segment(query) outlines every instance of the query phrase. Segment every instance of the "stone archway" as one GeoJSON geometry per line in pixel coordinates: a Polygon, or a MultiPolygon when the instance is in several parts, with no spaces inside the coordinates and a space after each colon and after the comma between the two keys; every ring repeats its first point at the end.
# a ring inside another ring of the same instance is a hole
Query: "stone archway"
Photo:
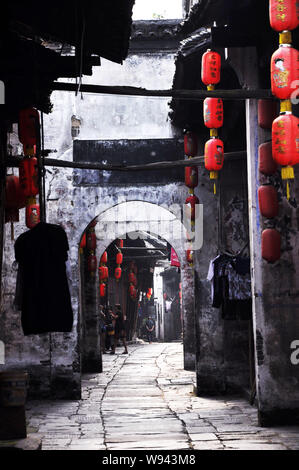
{"type": "Polygon", "coordinates": [[[194,369],[194,311],[193,300],[194,294],[193,271],[185,261],[185,253],[184,226],[177,216],[168,209],[155,203],[137,200],[121,202],[105,209],[96,216],[84,221],[74,231],[74,224],[68,236],[70,245],[70,284],[75,318],[73,331],[67,345],[56,342],[57,352],[55,356],[55,363],[52,363],[53,379],[59,382],[63,363],[64,378],[67,366],[70,373],[73,367],[73,374],[68,374],[68,380],[72,382],[74,388],[72,395],[79,394],[81,362],[80,341],[82,327],[80,305],[80,275],[78,263],[78,250],[82,234],[91,221],[97,219],[97,253],[98,257],[116,238],[122,238],[126,233],[136,231],[151,232],[167,241],[176,251],[181,262],[182,284],[183,297],[182,301],[184,324],[184,360],[186,369],[194,369]]]}
{"type": "MultiPolygon", "coordinates": [[[[115,239],[122,238],[134,233],[143,234],[141,238],[146,239],[147,234],[152,234],[168,242],[176,251],[181,263],[182,284],[183,288],[184,336],[184,360],[186,369],[193,369],[194,361],[191,338],[194,333],[194,321],[193,302],[189,302],[193,297],[193,271],[185,261],[185,250],[184,225],[174,213],[162,206],[148,202],[147,201],[124,201],[105,210],[92,220],[97,221],[96,229],[97,243],[97,256],[99,260],[101,255],[115,239]]],[[[84,330],[83,350],[84,354],[83,363],[85,371],[99,371],[101,362],[100,345],[98,337],[93,331],[97,331],[98,318],[96,309],[94,304],[93,307],[88,309],[88,325],[89,333],[84,330]]],[[[79,323],[86,325],[86,320],[83,321],[83,312],[82,305],[78,304],[78,315],[80,319],[79,323]]],[[[95,297],[96,295],[95,288],[93,288],[95,297]]]]}

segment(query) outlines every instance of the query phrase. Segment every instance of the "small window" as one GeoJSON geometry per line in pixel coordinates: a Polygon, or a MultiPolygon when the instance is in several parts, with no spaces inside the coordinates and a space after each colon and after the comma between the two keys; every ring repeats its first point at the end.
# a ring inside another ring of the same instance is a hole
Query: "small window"
{"type": "Polygon", "coordinates": [[[133,20],[152,20],[175,19],[181,19],[183,16],[183,4],[182,0],[136,0],[133,10],[133,20]]]}

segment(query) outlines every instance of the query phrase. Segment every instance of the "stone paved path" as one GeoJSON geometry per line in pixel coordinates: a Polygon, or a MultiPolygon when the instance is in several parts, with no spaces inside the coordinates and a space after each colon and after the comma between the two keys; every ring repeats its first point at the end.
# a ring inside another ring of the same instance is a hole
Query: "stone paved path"
{"type": "Polygon", "coordinates": [[[235,449],[242,450],[274,450],[299,449],[299,427],[293,426],[270,428],[261,428],[257,426],[256,409],[248,404],[245,399],[233,397],[215,398],[199,398],[192,393],[196,374],[183,370],[182,345],[178,343],[155,343],[150,345],[130,345],[128,355],[121,355],[122,349],[118,349],[116,356],[104,355],[104,372],[100,374],[88,374],[83,377],[83,399],[79,401],[33,401],[28,403],[27,412],[29,431],[42,436],[42,449],[73,450],[134,450],[138,449],[151,450],[176,450],[180,449],[219,450],[235,449]]]}

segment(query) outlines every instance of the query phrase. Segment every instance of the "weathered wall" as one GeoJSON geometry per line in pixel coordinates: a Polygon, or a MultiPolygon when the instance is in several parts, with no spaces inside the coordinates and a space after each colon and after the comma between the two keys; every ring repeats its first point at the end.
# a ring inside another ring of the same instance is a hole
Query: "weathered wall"
{"type": "Polygon", "coordinates": [[[221,317],[220,309],[212,308],[211,295],[211,284],[207,279],[210,261],[222,250],[235,253],[242,249],[248,241],[248,231],[246,181],[246,165],[244,161],[225,162],[216,196],[213,195],[212,184],[208,176],[203,169],[198,191],[198,195],[203,205],[204,211],[204,241],[202,249],[195,253],[195,288],[196,354],[197,394],[217,394],[250,386],[249,385],[248,330],[248,322],[241,320],[237,321],[225,320],[221,317]]]}
{"type": "MultiPolygon", "coordinates": [[[[299,190],[297,167],[295,182],[292,186],[292,196],[289,203],[286,198],[285,188],[278,172],[273,178],[263,178],[258,171],[258,145],[270,138],[270,134],[261,130],[258,125],[257,102],[253,100],[246,102],[247,126],[248,174],[249,206],[251,260],[253,303],[253,316],[255,348],[257,395],[258,399],[259,419],[261,425],[267,425],[283,423],[299,422],[299,366],[296,361],[291,360],[292,351],[291,344],[299,338],[299,324],[298,307],[299,285],[298,231],[299,213],[297,198],[299,190]],[[260,184],[270,182],[278,189],[279,203],[279,215],[272,222],[264,218],[259,213],[257,192],[260,184]],[[281,235],[281,259],[273,264],[269,264],[261,258],[261,236],[263,229],[275,226],[281,235]]],[[[259,87],[259,71],[256,50],[247,48],[231,55],[236,68],[241,76],[246,76],[246,82],[251,88],[259,87]]]]}

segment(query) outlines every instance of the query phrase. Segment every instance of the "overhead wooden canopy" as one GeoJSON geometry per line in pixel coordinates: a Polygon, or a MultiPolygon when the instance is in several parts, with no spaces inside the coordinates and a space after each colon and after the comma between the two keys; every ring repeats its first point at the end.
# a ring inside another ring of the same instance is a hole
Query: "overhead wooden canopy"
{"type": "Polygon", "coordinates": [[[127,57],[132,19],[132,10],[135,0],[86,0],[82,1],[76,0],[53,0],[46,2],[35,0],[22,1],[18,0],[11,0],[7,3],[11,26],[19,24],[27,28],[28,34],[32,33],[44,39],[53,39],[65,43],[83,47],[85,54],[95,54],[112,61],[120,63],[127,57]]]}
{"type": "Polygon", "coordinates": [[[76,0],[70,1],[52,0],[48,2],[33,0],[22,1],[18,0],[6,0],[1,4],[0,33],[0,79],[5,83],[5,105],[0,107],[0,113],[7,122],[16,122],[19,109],[28,106],[33,106],[46,113],[51,111],[50,95],[53,89],[51,84],[61,77],[79,77],[92,74],[92,66],[99,65],[101,56],[116,63],[121,63],[127,57],[132,20],[132,11],[134,0],[88,0],[82,1],[76,0]]]}

